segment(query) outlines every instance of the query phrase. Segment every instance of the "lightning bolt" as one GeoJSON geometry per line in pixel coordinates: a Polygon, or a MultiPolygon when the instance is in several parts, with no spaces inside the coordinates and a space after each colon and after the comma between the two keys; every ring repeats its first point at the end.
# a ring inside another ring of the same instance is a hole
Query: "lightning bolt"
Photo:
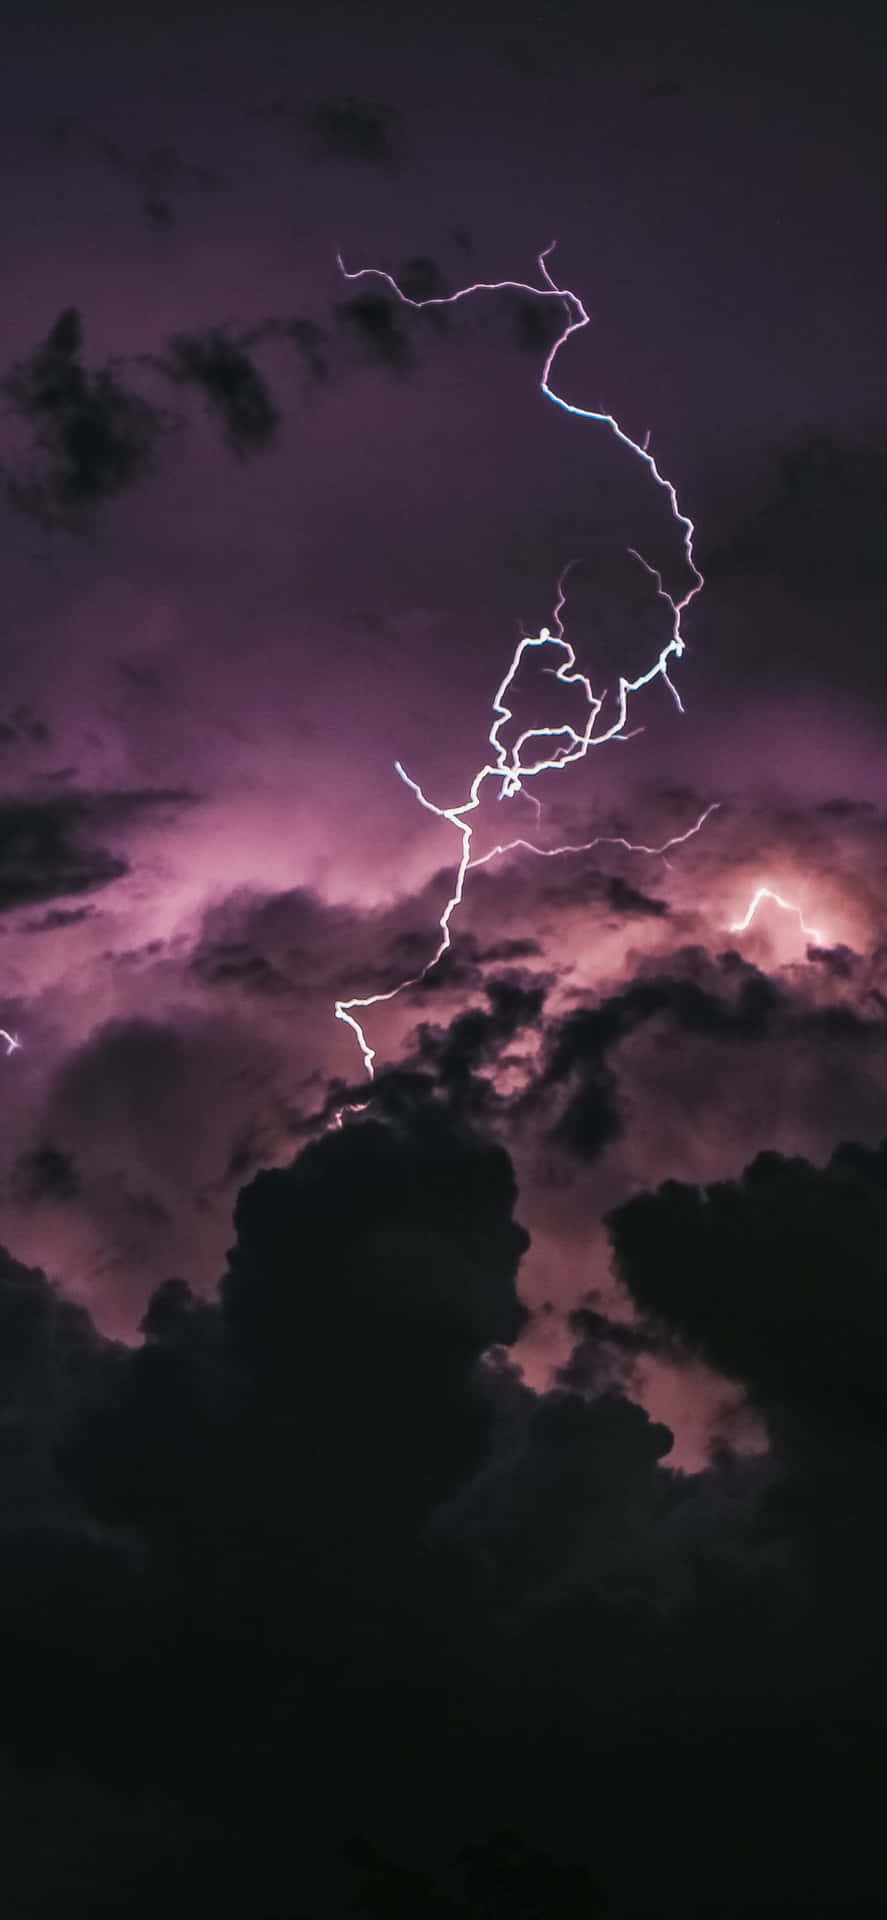
{"type": "Polygon", "coordinates": [[[746,931],[750,926],[759,906],[763,900],[770,900],[781,909],[795,916],[802,932],[809,943],[821,948],[828,944],[821,931],[805,923],[801,910],[797,905],[785,899],[776,892],[766,887],[759,887],[754,894],[742,919],[730,925],[729,931],[737,933],[746,931]]]}
{"type": "Polygon", "coordinates": [[[21,1042],[14,1036],[5,1029],[0,1029],[0,1039],[6,1044],[6,1054],[8,1058],[13,1052],[21,1048],[21,1042]]]}
{"type": "Polygon", "coordinates": [[[669,663],[682,655],[685,645],[681,624],[683,614],[704,583],[693,554],[694,523],[680,508],[674,485],[661,473],[649,446],[649,431],[642,443],[633,440],[610,412],[578,406],[558,393],[550,383],[556,358],[568,339],[591,322],[580,297],[555,283],[547,264],[554,242],[537,256],[542,286],[517,281],[477,282],[454,293],[417,300],[404,293],[391,273],[374,267],[348,271],[340,253],[336,260],[343,277],[351,282],[369,275],[384,281],[403,304],[415,309],[453,305],[475,294],[511,290],[561,302],[565,321],[545,360],[540,381],[541,392],[552,403],[573,416],[604,426],[644,464],[668,499],[673,518],[682,531],[682,542],[692,581],[683,597],[676,600],[666,591],[660,572],[632,547],[628,550],[654,582],[657,594],[671,610],[670,636],[650,668],[633,680],[620,675],[614,721],[599,732],[594,731],[607,693],[595,696],[589,678],[577,668],[574,650],[564,637],[562,615],[568,566],[559,577],[551,629],[543,626],[538,636],[521,638],[493,699],[493,720],[487,739],[493,755],[474,775],[467,798],[453,807],[435,805],[397,760],[395,770],[423,807],[449,823],[460,833],[462,847],[453,888],[440,919],[440,939],[433,955],[418,974],[384,993],[335,1001],[335,1017],[353,1028],[368,1076],[373,1078],[375,1056],[357,1014],[388,1001],[425,979],[451,945],[451,919],[462,900],[467,872],[519,847],[543,857],[586,851],[603,844],[619,845],[633,852],[661,854],[697,834],[714,808],[706,808],[693,827],[656,848],[636,846],[620,836],[599,836],[581,846],[545,849],[519,838],[472,859],[472,823],[468,817],[477,809],[485,781],[498,780],[500,800],[523,794],[539,809],[538,799],[526,793],[523,783],[545,773],[559,771],[585,757],[590,748],[617,739],[625,740],[630,696],[661,677],[682,713],[683,706],[669,673],[669,663]],[[562,684],[581,687],[588,705],[583,731],[568,726],[527,728],[508,751],[501,739],[501,729],[513,716],[506,700],[525,653],[535,648],[550,648],[565,656],[550,671],[562,684]]]}

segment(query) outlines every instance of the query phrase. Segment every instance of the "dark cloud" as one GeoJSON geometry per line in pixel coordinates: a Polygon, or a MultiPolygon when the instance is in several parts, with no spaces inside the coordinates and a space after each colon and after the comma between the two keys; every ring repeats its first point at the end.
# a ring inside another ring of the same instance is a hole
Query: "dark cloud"
{"type": "Polygon", "coordinates": [[[407,299],[418,301],[438,300],[446,297],[451,291],[447,278],[432,257],[419,256],[408,259],[395,273],[396,282],[407,299]]]}
{"type": "Polygon", "coordinates": [[[95,1333],[86,1310],[64,1297],[39,1269],[28,1269],[12,1258],[5,1249],[0,1249],[0,1319],[2,1326],[0,1377],[0,1402],[5,1410],[38,1405],[56,1411],[74,1398],[83,1382],[91,1380],[105,1345],[95,1333]]]}
{"type": "Polygon", "coordinates": [[[141,817],[171,809],[179,811],[192,799],[186,793],[160,790],[89,794],[65,792],[41,799],[0,800],[0,911],[104,888],[128,872],[128,861],[103,843],[104,835],[118,833],[141,817]]]}
{"type": "Polygon", "coordinates": [[[551,1079],[558,1080],[580,1060],[600,1060],[617,1041],[643,1023],[662,1014],[668,1015],[680,1030],[741,1039],[758,1037],[766,1032],[770,1021],[785,1004],[784,991],[765,975],[735,956],[728,956],[717,966],[710,966],[706,956],[700,955],[704,980],[670,973],[632,981],[625,989],[592,1008],[582,1007],[566,1017],[552,1039],[547,1073],[551,1079]]]}
{"type": "Polygon", "coordinates": [[[329,370],[329,363],[325,352],[326,334],[321,327],[309,319],[297,316],[290,318],[284,325],[282,330],[286,336],[294,342],[308,371],[315,380],[324,380],[329,370]]]}
{"type": "Polygon", "coordinates": [[[39,918],[26,923],[26,932],[31,933],[47,933],[57,932],[66,927],[80,924],[92,917],[95,910],[92,905],[68,909],[51,909],[39,918]]]}
{"type": "Polygon", "coordinates": [[[128,871],[126,860],[100,845],[91,844],[82,804],[58,801],[38,803],[8,802],[0,807],[0,910],[105,887],[128,871]]]}
{"type": "Polygon", "coordinates": [[[271,995],[285,995],[294,993],[297,989],[294,981],[272,965],[265,955],[256,951],[245,941],[220,942],[210,949],[203,948],[192,957],[191,966],[196,975],[209,985],[231,985],[248,994],[271,995]]]}
{"type": "Polygon", "coordinates": [[[835,797],[822,801],[819,805],[819,812],[831,818],[842,820],[849,820],[872,815],[877,811],[873,803],[865,800],[853,799],[846,797],[835,797]]]}
{"type": "Polygon", "coordinates": [[[545,1002],[545,986],[516,976],[503,976],[486,982],[487,1008],[475,1007],[455,1017],[444,1031],[420,1026],[417,1053],[420,1066],[433,1069],[440,1091],[456,1112],[478,1116],[489,1111],[498,1103],[492,1083],[482,1072],[500,1063],[502,1050],[513,1042],[523,1029],[538,1025],[545,1002]]]}
{"type": "Polygon", "coordinates": [[[479,964],[488,965],[513,963],[542,957],[543,950],[539,942],[531,938],[520,937],[504,939],[478,951],[477,957],[479,964]]]}
{"type": "Polygon", "coordinates": [[[600,902],[622,918],[667,918],[669,910],[667,902],[646,893],[619,875],[606,874],[577,858],[568,856],[553,877],[547,878],[541,890],[543,898],[564,907],[600,902]]]}
{"type": "Polygon", "coordinates": [[[293,888],[284,893],[259,898],[245,891],[207,912],[189,959],[189,969],[209,985],[238,985],[248,993],[323,990],[330,1005],[329,985],[334,965],[338,979],[342,977],[340,955],[359,935],[359,917],[345,907],[330,907],[308,888],[293,888]]]}
{"type": "Polygon", "coordinates": [[[394,297],[377,292],[363,292],[338,305],[337,318],[341,329],[359,343],[371,360],[382,363],[394,371],[404,373],[414,365],[413,351],[400,317],[402,310],[394,297]]]}
{"type": "Polygon", "coordinates": [[[170,356],[165,366],[175,381],[194,386],[202,392],[210,408],[221,419],[230,447],[239,455],[267,448],[275,439],[279,417],[264,377],[240,341],[217,329],[198,335],[177,335],[170,343],[170,356]]]}
{"type": "Polygon", "coordinates": [[[619,1271],[640,1310],[666,1323],[725,1375],[742,1381],[762,1409],[793,1408],[839,1437],[848,1430],[884,1443],[887,1438],[882,1382],[887,1355],[887,1300],[884,1293],[882,1251],[887,1223],[887,1145],[877,1149],[839,1147],[824,1170],[771,1153],[760,1154],[738,1182],[722,1182],[701,1190],[669,1182],[653,1195],[639,1196],[609,1217],[619,1271]]]}
{"type": "Polygon", "coordinates": [[[356,993],[384,992],[405,979],[411,983],[403,989],[406,1007],[418,1007],[430,1000],[483,985],[483,980],[478,943],[470,933],[461,934],[442,954],[433,967],[429,968],[430,944],[427,932],[409,928],[394,932],[386,946],[383,959],[347,964],[339,975],[343,998],[356,993]]]}
{"type": "Polygon", "coordinates": [[[543,361],[563,330],[564,318],[562,308],[555,303],[543,300],[533,301],[522,298],[515,303],[513,322],[514,338],[518,348],[543,361]]]}
{"type": "Polygon", "coordinates": [[[248,107],[249,115],[266,123],[306,129],[314,158],[392,170],[399,160],[398,140],[403,124],[401,114],[391,105],[354,94],[347,94],[307,104],[293,93],[283,92],[248,107]]]}
{"type": "Polygon", "coordinates": [[[71,154],[72,149],[83,155],[97,158],[105,168],[149,190],[162,188],[171,191],[194,187],[206,191],[216,190],[223,185],[222,177],[213,170],[187,160],[174,146],[164,145],[138,152],[116,139],[91,127],[75,116],[67,113],[37,114],[34,118],[35,130],[51,148],[71,154]]]}
{"type": "MultiPolygon", "coordinates": [[[[221,1913],[287,1911],[276,1880],[295,1833],[303,1865],[333,1851],[356,1877],[356,1910],[460,1915],[595,1911],[600,1874],[624,1874],[625,1845],[643,1818],[655,1853],[636,1881],[660,1910],[688,1910],[679,1867],[687,1803],[707,1809],[693,1858],[696,1879],[716,1886],[737,1812],[761,1820],[787,1764],[809,1810],[849,1820],[861,1876],[872,1873],[866,1786],[885,1715],[878,1596],[851,1619],[857,1570],[877,1564],[868,1540],[883,1492],[882,1319],[877,1278],[887,1196],[887,1150],[842,1149],[824,1171],[772,1158],[708,1194],[672,1187],[631,1202],[611,1218],[617,1259],[638,1308],[638,1324],[617,1325],[591,1303],[575,1315],[576,1353],[554,1390],[536,1395],[521,1381],[508,1350],[527,1320],[515,1284],[526,1235],[514,1224],[515,1182],[507,1156],[453,1118],[430,1076],[402,1076],[400,1113],[350,1119],[242,1191],[219,1298],[202,1301],[181,1277],[155,1289],[134,1348],[114,1347],[37,1272],[0,1259],[0,1411],[5,1419],[0,1544],[4,1672],[0,1748],[41,1763],[50,1749],[99,1782],[124,1769],[143,1795],[170,1792],[185,1818],[213,1818],[189,1865],[221,1913]],[[743,1463],[727,1450],[704,1474],[669,1473],[670,1431],[626,1396],[634,1363],[665,1343],[704,1353],[741,1382],[774,1422],[777,1456],[743,1463]],[[842,1727],[840,1780],[822,1766],[833,1710],[832,1674],[866,1679],[866,1724],[842,1727]],[[778,1425],[780,1409],[830,1437],[831,1471],[813,1476],[811,1450],[778,1425]],[[418,1841],[412,1865],[396,1866],[386,1850],[392,1806],[418,1841]],[[269,1830],[268,1808],[307,1756],[298,1808],[269,1830]],[[811,1553],[824,1523],[831,1569],[811,1584],[811,1553]],[[848,1313],[839,1337],[831,1308],[837,1268],[848,1313]],[[214,1859],[220,1817],[231,1831],[234,1855],[214,1859]],[[553,1855],[532,1834],[558,1834],[553,1855]],[[509,1810],[521,1841],[502,1832],[509,1810]]],[[[770,1887],[798,1886],[795,1838],[767,1831],[770,1887]]],[[[531,1009],[525,987],[498,982],[489,1016],[508,1034],[531,1009]]],[[[761,1861],[757,1841],[739,1876],[746,1903],[761,1861]]],[[[815,1871],[835,1896],[833,1867],[818,1854],[815,1871]]],[[[462,1047],[476,1060],[479,1034],[461,1029],[462,1047]]],[[[46,1144],[43,1172],[67,1177],[46,1144]]]]}
{"type": "Polygon", "coordinates": [[[1,383],[12,409],[30,426],[39,458],[34,476],[14,473],[8,482],[10,497],[16,505],[43,518],[63,520],[113,498],[144,479],[154,465],[158,442],[170,425],[169,417],[123,385],[108,367],[91,374],[81,366],[82,322],[76,307],[62,312],[45,341],[28,359],[14,366],[1,383]]]}
{"type": "MultiPolygon", "coordinates": [[[[160,1505],[146,1504],[144,1470],[127,1463],[135,1447],[143,1459],[152,1423],[164,1430],[187,1412],[191,1424],[207,1411],[206,1393],[225,1392],[225,1371],[232,1369],[247,1428],[284,1448],[294,1521],[298,1512],[323,1531],[340,1533],[345,1508],[362,1539],[376,1528],[411,1526],[481,1462],[490,1414],[472,1379],[476,1362],[488,1345],[513,1341],[527,1318],[515,1292],[515,1274],[528,1237],[513,1221],[514,1179],[506,1154],[460,1130],[427,1103],[414,1111],[409,1126],[352,1123],[309,1146],[290,1167],[261,1174],[239,1197],[235,1218],[237,1236],[217,1307],[195,1300],[183,1280],[168,1281],[153,1298],[143,1323],[144,1345],[132,1354],[127,1392],[96,1408],[79,1435],[77,1457],[92,1478],[102,1508],[164,1525],[160,1505]],[[310,1488],[316,1459],[322,1459],[321,1487],[310,1488]],[[364,1434],[359,1461],[352,1450],[358,1430],[364,1434]],[[204,1387],[195,1393],[194,1366],[204,1374],[204,1387]]],[[[337,1550],[350,1558],[360,1545],[345,1532],[337,1550]]],[[[277,1500],[276,1488],[254,1485],[251,1496],[277,1500]]],[[[162,1455],[173,1463],[167,1436],[162,1455]]]]}
{"type": "MultiPolygon", "coordinates": [[[[598,1158],[623,1133],[623,1122],[616,1075],[610,1070],[603,1059],[597,1055],[583,1059],[580,1069],[571,1068],[572,1089],[552,1129],[552,1138],[581,1160],[589,1162],[598,1158]]],[[[558,1071],[564,1055],[558,1054],[558,1071]]]]}
{"type": "Polygon", "coordinates": [[[398,157],[396,140],[400,127],[400,116],[392,107],[352,95],[315,103],[305,110],[305,118],[316,157],[392,169],[398,157]]]}
{"type": "Polygon", "coordinates": [[[605,897],[610,908],[618,915],[627,918],[635,916],[663,919],[668,916],[669,908],[664,900],[646,894],[636,887],[631,885],[620,876],[612,876],[607,879],[605,897]]]}
{"type": "MultiPolygon", "coordinates": [[[[839,956],[810,949],[810,964],[836,979],[851,978],[855,989],[852,1001],[817,1005],[805,983],[770,977],[730,951],[713,961],[699,949],[671,955],[667,974],[656,961],[637,969],[636,977],[623,989],[593,1006],[582,1005],[548,1026],[542,1072],[522,1100],[529,1113],[547,1111],[553,1137],[582,1159],[592,1160],[624,1134],[628,1107],[620,1067],[621,1051],[633,1035],[649,1028],[648,1055],[668,1059],[664,1036],[672,1034],[683,1043],[669,1097],[686,1107],[688,1075],[693,1069],[696,1100],[719,1111],[716,1092],[706,1088],[706,1075],[714,1071],[735,1081],[741,1062],[765,1061],[768,1050],[785,1049],[780,1057],[805,1062],[808,1070],[820,1067],[825,1101],[840,1056],[846,1060],[845,1074],[858,1075],[860,1091],[887,1037],[878,996],[856,985],[855,968],[839,956]],[[559,1095],[554,1109],[546,1108],[546,1098],[553,1090],[559,1095]],[[700,1049],[700,1066],[692,1068],[692,1048],[700,1049]]],[[[660,1102],[667,1094],[661,1072],[655,1087],[660,1102]]]]}
{"type": "MultiPolygon", "coordinates": [[[[404,1011],[413,1018],[426,1014],[429,1004],[488,990],[487,969],[536,955],[535,942],[501,940],[487,951],[469,931],[462,932],[431,970],[424,973],[434,949],[428,931],[412,924],[415,908],[398,902],[394,907],[366,913],[354,907],[332,906],[308,889],[297,888],[263,899],[244,892],[208,913],[188,961],[189,970],[209,986],[258,998],[318,996],[328,1010],[334,998],[388,992],[402,981],[412,982],[401,994],[404,1011]]],[[[428,889],[433,901],[448,873],[433,877],[428,889]]]]}
{"type": "Polygon", "coordinates": [[[483,1567],[489,1605],[512,1622],[546,1616],[552,1624],[569,1591],[590,1583],[597,1588],[624,1554],[628,1538],[640,1522],[651,1528],[666,1489],[657,1477],[658,1463],[671,1450],[672,1433],[617,1391],[605,1391],[592,1398],[559,1387],[541,1396],[524,1394],[505,1418],[499,1455],[441,1516],[442,1534],[483,1567]]]}
{"type": "MultiPolygon", "coordinates": [[[[393,1348],[415,1340],[423,1350],[433,1331],[434,1353],[425,1355],[425,1364],[440,1370],[440,1381],[469,1377],[474,1360],[492,1343],[514,1341],[526,1318],[514,1291],[515,1273],[528,1236],[510,1220],[516,1195],[513,1172],[505,1152],[455,1128],[450,1120],[430,1107],[403,1133],[366,1121],[309,1145],[290,1169],[264,1175],[241,1195],[235,1217],[239,1245],[221,1292],[227,1319],[236,1326],[238,1340],[250,1345],[286,1312],[293,1315],[292,1335],[303,1355],[292,1363],[310,1367],[311,1326],[336,1328],[335,1344],[355,1365],[371,1339],[381,1368],[401,1370],[404,1355],[393,1348]],[[294,1246],[306,1260],[312,1246],[335,1260],[348,1296],[337,1301],[327,1293],[293,1296],[289,1277],[294,1246]],[[415,1260],[430,1230],[437,1251],[420,1279],[415,1260]],[[350,1195],[347,1211],[339,1203],[343,1189],[350,1195]]],[[[367,1390],[377,1396],[379,1382],[366,1379],[367,1390]]],[[[315,1392],[306,1378],[304,1392],[315,1392]]]]}
{"type": "MultiPolygon", "coordinates": [[[[490,314],[446,311],[432,304],[418,314],[370,282],[333,308],[326,328],[306,315],[270,315],[245,328],[217,324],[171,337],[164,352],[145,351],[90,372],[82,366],[83,324],[78,308],[64,309],[43,344],[9,370],[2,384],[13,411],[31,428],[36,458],[31,472],[14,465],[5,473],[9,496],[17,506],[51,524],[73,524],[87,510],[117,497],[155,471],[162,442],[184,424],[181,414],[165,409],[123,382],[122,367],[160,375],[176,387],[197,389],[222,423],[229,446],[240,456],[276,445],[281,413],[269,382],[254,356],[263,343],[286,341],[294,346],[311,383],[325,383],[336,368],[343,374],[358,348],[361,360],[403,374],[418,366],[416,340],[500,333],[538,351],[553,338],[551,304],[540,303],[535,327],[526,318],[537,309],[525,301],[514,323],[512,298],[502,295],[490,314]]],[[[430,301],[446,295],[447,279],[433,258],[416,255],[398,269],[399,282],[411,300],[430,301]]],[[[156,232],[169,231],[177,218],[168,196],[150,191],[141,201],[145,217],[156,232]]],[[[142,169],[146,178],[176,179],[174,157],[160,149],[142,169]]],[[[121,150],[116,165],[129,167],[121,150]]]]}
{"type": "Polygon", "coordinates": [[[48,744],[52,738],[48,725],[27,704],[21,704],[0,722],[0,746],[22,745],[29,746],[40,746],[48,744]]]}
{"type": "Polygon", "coordinates": [[[120,1007],[131,1010],[95,1024],[45,1081],[20,1143],[25,1165],[10,1169],[12,1211],[29,1246],[47,1248],[39,1232],[41,1218],[63,1262],[75,1267],[83,1285],[94,1289],[104,1324],[114,1332],[131,1333],[160,1272],[187,1272],[204,1287],[212,1285],[224,1254],[232,1196],[250,1170],[281,1157],[306,1135],[301,1105],[320,1106],[324,1094],[320,1082],[293,1068],[293,1054],[263,1031],[264,999],[244,1007],[207,1004],[193,977],[181,973],[165,947],[149,947],[102,955],[102,971],[120,1007]],[[47,1142],[76,1163],[79,1187],[43,1206],[27,1198],[27,1177],[47,1142]],[[159,974],[167,983],[159,997],[153,987],[159,974]]]}
{"type": "Polygon", "coordinates": [[[576,1341],[568,1360],[558,1371],[558,1383],[566,1389],[584,1395],[596,1395],[615,1389],[623,1391],[636,1386],[636,1362],[640,1357],[660,1349],[662,1343],[645,1328],[613,1320],[592,1302],[587,1302],[570,1312],[569,1324],[576,1341]]]}
{"type": "MultiPolygon", "coordinates": [[[[775,1596],[784,1622],[794,1621],[794,1641],[786,1640],[777,1685],[794,1693],[798,1719],[807,1688],[823,1686],[823,1723],[844,1727],[838,1744],[864,1776],[887,1721],[887,1670],[883,1656],[882,1608],[887,1568],[880,1516],[887,1487],[887,1433],[882,1386],[887,1335],[882,1274],[887,1149],[842,1145],[821,1169],[800,1158],[760,1153],[739,1179],[697,1188],[672,1181],[617,1208],[608,1219],[617,1267],[651,1340],[678,1341],[687,1353],[709,1355],[722,1372],[740,1382],[765,1421],[772,1448],[765,1478],[735,1540],[732,1563],[737,1570],[759,1556],[776,1571],[775,1596]]],[[[717,1606],[732,1605],[739,1589],[724,1579],[717,1606]]],[[[883,1863],[873,1870],[880,1886],[883,1863]]]]}
{"type": "Polygon", "coordinates": [[[11,1186],[14,1198],[27,1205],[49,1200],[69,1200],[77,1197],[82,1187],[72,1153],[61,1150],[50,1143],[46,1143],[17,1157],[11,1179],[11,1186]]]}
{"type": "Polygon", "coordinates": [[[175,225],[175,216],[168,201],[152,196],[146,198],[143,202],[144,213],[149,224],[155,231],[168,231],[175,225]]]}

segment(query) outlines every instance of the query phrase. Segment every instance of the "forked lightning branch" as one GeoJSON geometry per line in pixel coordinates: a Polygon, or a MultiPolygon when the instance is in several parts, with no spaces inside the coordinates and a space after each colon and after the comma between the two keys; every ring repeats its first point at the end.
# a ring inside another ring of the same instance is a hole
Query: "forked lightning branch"
{"type": "Polygon", "coordinates": [[[708,807],[690,829],[665,841],[661,847],[636,846],[619,836],[598,836],[580,847],[542,848],[522,838],[512,839],[477,858],[472,857],[473,820],[486,781],[498,782],[500,798],[510,800],[526,792],[525,783],[575,764],[594,747],[628,737],[631,697],[658,678],[664,681],[681,712],[681,700],[670,676],[671,665],[685,651],[681,617],[704,583],[694,558],[694,523],[681,509],[673,484],[662,475],[648,446],[631,439],[612,414],[571,403],[550,385],[556,358],[569,337],[589,324],[589,316],[578,295],[554,282],[547,263],[553,249],[550,245],[538,257],[542,286],[512,280],[473,284],[452,294],[417,300],[405,294],[391,274],[371,267],[350,272],[338,255],[339,268],[348,281],[371,275],[384,281],[402,304],[417,309],[451,305],[477,294],[512,290],[561,303],[565,321],[545,360],[539,385],[545,398],[574,417],[605,427],[646,466],[655,484],[665,492],[681,538],[692,581],[683,597],[675,600],[665,589],[660,573],[633,549],[629,550],[653,580],[656,592],[670,610],[670,634],[650,666],[634,678],[619,676],[614,720],[597,728],[606,695],[594,693],[589,677],[577,668],[574,650],[563,634],[566,567],[559,580],[551,627],[520,640],[493,699],[493,720],[487,737],[491,755],[475,773],[466,798],[450,806],[436,805],[398,761],[395,769],[422,806],[453,826],[461,838],[461,851],[451,893],[439,921],[440,939],[421,972],[386,992],[335,1002],[335,1016],[353,1028],[368,1076],[373,1077],[375,1056],[358,1015],[391,1000],[426,977],[451,945],[451,922],[462,899],[468,871],[518,847],[547,858],[613,843],[631,851],[662,854],[698,833],[714,807],[708,807]],[[560,657],[553,673],[562,684],[580,687],[586,699],[585,725],[581,732],[570,725],[529,727],[520,734],[509,752],[501,739],[502,728],[513,716],[507,701],[522,660],[529,649],[547,649],[560,657]]]}

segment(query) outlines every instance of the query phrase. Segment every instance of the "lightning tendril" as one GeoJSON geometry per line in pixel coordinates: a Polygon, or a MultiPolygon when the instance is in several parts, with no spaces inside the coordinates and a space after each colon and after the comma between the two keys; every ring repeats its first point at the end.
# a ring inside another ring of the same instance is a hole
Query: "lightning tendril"
{"type": "Polygon", "coordinates": [[[633,679],[619,676],[615,720],[596,734],[595,728],[607,693],[595,695],[588,677],[577,667],[574,649],[564,637],[562,616],[568,565],[559,576],[551,629],[544,626],[537,636],[521,638],[493,700],[494,718],[487,738],[493,756],[474,774],[466,800],[449,807],[436,805],[397,760],[395,770],[423,807],[451,824],[460,834],[462,846],[452,892],[440,917],[440,941],[422,971],[385,992],[335,1002],[335,1016],[354,1030],[368,1077],[374,1077],[375,1050],[369,1043],[357,1014],[389,1001],[426,978],[451,945],[451,920],[462,899],[467,872],[518,848],[548,858],[610,844],[635,852],[661,855],[697,834],[718,803],[706,808],[692,827],[658,847],[638,846],[619,836],[599,836],[579,847],[542,848],[517,838],[472,859],[472,825],[468,816],[477,809],[485,781],[498,780],[500,800],[523,794],[540,810],[535,795],[525,794],[524,783],[543,773],[559,771],[585,757],[590,748],[616,739],[625,740],[630,696],[661,677],[680,711],[684,709],[669,672],[670,661],[681,658],[685,645],[681,622],[684,613],[705,582],[693,556],[694,523],[680,508],[674,484],[661,473],[649,446],[649,431],[642,442],[635,441],[609,412],[580,406],[558,393],[550,384],[556,357],[569,338],[591,322],[580,297],[555,282],[547,265],[553,242],[537,256],[542,286],[511,280],[475,283],[452,294],[416,299],[406,294],[388,271],[372,267],[348,271],[340,253],[336,260],[343,277],[352,282],[368,276],[383,280],[402,303],[416,310],[453,305],[474,294],[511,290],[561,302],[565,323],[546,356],[539,385],[545,398],[569,414],[604,426],[644,464],[668,499],[673,518],[682,531],[683,550],[692,578],[684,597],[674,600],[665,587],[660,572],[632,547],[628,550],[654,582],[657,594],[671,610],[670,635],[650,669],[633,679]],[[525,653],[534,648],[551,648],[564,656],[551,672],[562,684],[581,687],[587,702],[586,724],[580,733],[572,725],[531,727],[522,732],[509,751],[500,737],[502,728],[513,716],[506,699],[525,653]],[[536,757],[524,760],[525,749],[536,757]]]}

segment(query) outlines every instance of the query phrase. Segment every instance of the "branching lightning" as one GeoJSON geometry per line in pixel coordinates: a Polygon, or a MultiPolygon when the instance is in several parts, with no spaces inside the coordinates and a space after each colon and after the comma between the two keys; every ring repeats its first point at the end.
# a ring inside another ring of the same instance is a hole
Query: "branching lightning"
{"type": "Polygon", "coordinates": [[[685,611],[704,583],[693,553],[694,523],[680,508],[674,485],[662,475],[649,448],[649,432],[641,444],[631,438],[611,413],[570,403],[550,385],[556,357],[568,339],[591,321],[579,296],[555,283],[546,264],[554,243],[537,256],[543,286],[510,280],[473,284],[452,294],[417,300],[405,294],[391,274],[375,267],[349,271],[338,254],[338,268],[350,282],[369,276],[383,280],[402,303],[415,309],[453,305],[473,294],[511,290],[562,302],[566,322],[546,356],[540,384],[544,397],[571,415],[603,425],[646,465],[656,483],[667,495],[674,520],[681,529],[684,554],[693,579],[684,596],[676,600],[666,591],[660,572],[632,548],[630,552],[654,582],[657,593],[671,611],[671,633],[651,667],[633,680],[620,675],[614,721],[596,734],[595,728],[607,693],[595,696],[589,678],[577,668],[574,650],[564,637],[562,617],[567,567],[559,578],[551,629],[520,640],[493,700],[494,717],[488,737],[493,756],[475,773],[466,800],[449,808],[435,805],[398,761],[395,770],[423,807],[457,828],[462,844],[453,889],[439,921],[441,940],[421,972],[386,992],[335,1002],[335,1016],[353,1028],[368,1076],[373,1078],[375,1053],[356,1014],[388,1001],[424,979],[451,945],[451,920],[462,899],[467,872],[519,847],[543,857],[590,850],[602,844],[620,845],[630,851],[661,855],[698,833],[714,808],[709,806],[690,829],[656,848],[634,845],[620,836],[599,836],[580,847],[542,848],[518,838],[472,859],[472,813],[477,809],[484,783],[490,778],[500,783],[499,799],[525,794],[540,810],[536,797],[525,793],[524,782],[582,760],[591,747],[631,737],[626,731],[630,696],[661,677],[680,711],[684,709],[669,672],[669,663],[683,654],[685,643],[680,622],[685,611]],[[526,651],[547,646],[565,656],[550,670],[562,684],[580,686],[588,704],[583,732],[568,725],[525,729],[508,752],[500,737],[502,728],[513,716],[506,699],[526,651]],[[525,749],[535,757],[524,761],[525,749]]]}
{"type": "Polygon", "coordinates": [[[823,933],[819,930],[806,924],[800,908],[771,889],[763,886],[756,890],[742,919],[730,925],[729,931],[736,933],[747,931],[762,901],[769,900],[778,907],[796,918],[802,932],[810,944],[819,947],[827,946],[827,942],[823,933]]]}
{"type": "Polygon", "coordinates": [[[662,858],[665,865],[669,864],[665,856],[673,848],[681,845],[697,835],[712,814],[719,809],[721,803],[716,801],[709,804],[700,814],[696,822],[681,834],[673,836],[657,847],[631,842],[626,837],[600,835],[585,843],[544,848],[522,838],[497,845],[469,861],[470,869],[480,868],[496,858],[517,850],[521,850],[548,859],[590,852],[603,845],[616,846],[628,852],[662,858]]]}
{"type": "Polygon", "coordinates": [[[14,1036],[5,1029],[0,1029],[0,1038],[5,1043],[7,1058],[16,1050],[21,1048],[21,1042],[14,1036]]]}

